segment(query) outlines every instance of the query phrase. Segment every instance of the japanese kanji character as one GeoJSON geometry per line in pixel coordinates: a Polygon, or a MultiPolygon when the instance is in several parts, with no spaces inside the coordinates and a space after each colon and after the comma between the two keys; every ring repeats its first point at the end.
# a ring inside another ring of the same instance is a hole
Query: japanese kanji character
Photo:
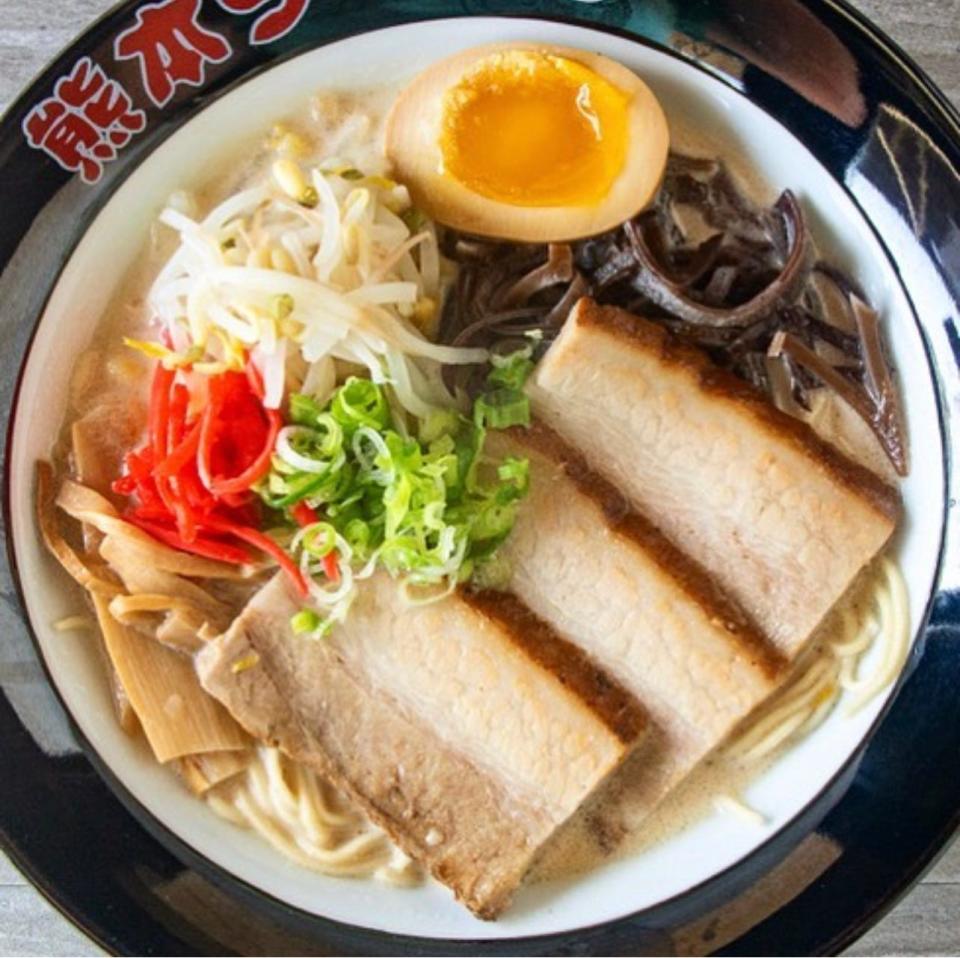
{"type": "Polygon", "coordinates": [[[69,75],[58,79],[52,95],[35,106],[23,121],[22,127],[29,144],[44,151],[68,171],[80,173],[84,182],[93,183],[101,177],[103,164],[114,159],[118,149],[123,147],[134,134],[144,129],[147,120],[143,111],[132,108],[132,99],[117,82],[107,78],[102,69],[85,56],[77,62],[69,75]]]}
{"type": "Polygon", "coordinates": [[[217,64],[228,59],[232,52],[230,45],[224,37],[199,25],[198,16],[201,0],[163,0],[157,3],[143,5],[136,11],[136,24],[115,38],[114,55],[119,60],[138,58],[145,90],[155,105],[162,108],[171,98],[178,83],[196,86],[203,84],[205,63],[217,64]]]}
{"type": "MultiPolygon", "coordinates": [[[[309,7],[310,0],[282,0],[278,4],[261,15],[253,24],[250,34],[250,42],[254,45],[260,45],[279,39],[295,28],[309,7]]],[[[276,0],[217,0],[221,7],[231,13],[241,14],[254,12],[276,0]]]]}

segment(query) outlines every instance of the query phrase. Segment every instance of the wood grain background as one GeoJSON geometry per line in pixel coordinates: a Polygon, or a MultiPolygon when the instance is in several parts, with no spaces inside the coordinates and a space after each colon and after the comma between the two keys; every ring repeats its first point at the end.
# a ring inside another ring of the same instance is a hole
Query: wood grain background
{"type": "MultiPolygon", "coordinates": [[[[896,954],[901,955],[960,954],[960,841],[948,850],[923,880],[872,930],[849,951],[850,955],[896,954]]],[[[0,111],[6,106],[39,70],[93,20],[113,5],[111,0],[0,0],[0,111]]],[[[921,64],[954,102],[960,102],[960,0],[857,0],[856,4],[921,64]]],[[[100,955],[100,951],[44,900],[0,852],[0,955],[19,956],[48,955],[100,955]]]]}

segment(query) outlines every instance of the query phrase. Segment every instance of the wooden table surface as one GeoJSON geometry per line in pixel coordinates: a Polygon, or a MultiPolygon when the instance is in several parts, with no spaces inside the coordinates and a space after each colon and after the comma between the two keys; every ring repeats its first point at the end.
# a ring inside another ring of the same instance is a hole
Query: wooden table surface
{"type": "MultiPolygon", "coordinates": [[[[925,877],[874,929],[849,950],[848,955],[896,954],[901,955],[960,954],[960,842],[955,843],[925,877]]],[[[114,4],[112,0],[33,0],[0,0],[0,111],[56,53],[97,17],[114,4]]],[[[906,49],[957,104],[960,99],[960,0],[855,0],[856,5],[906,49]]],[[[100,950],[53,909],[0,852],[0,955],[100,955],[100,950]]]]}

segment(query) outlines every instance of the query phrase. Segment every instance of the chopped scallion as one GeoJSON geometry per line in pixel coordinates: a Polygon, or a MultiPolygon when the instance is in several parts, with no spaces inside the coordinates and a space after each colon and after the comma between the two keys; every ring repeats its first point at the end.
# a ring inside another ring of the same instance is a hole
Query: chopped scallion
{"type": "Polygon", "coordinates": [[[474,416],[477,426],[496,429],[504,429],[519,425],[526,426],[530,425],[530,412],[529,399],[521,390],[512,388],[500,388],[489,391],[478,398],[474,407],[474,416]]]}
{"type": "MultiPolygon", "coordinates": [[[[295,394],[290,397],[289,417],[293,424],[282,431],[269,475],[259,488],[264,501],[273,508],[287,510],[303,500],[324,519],[304,528],[295,540],[296,550],[308,558],[307,566],[336,554],[338,565],[349,572],[376,563],[401,580],[406,594],[418,602],[440,597],[481,567],[485,569],[514,524],[517,502],[528,491],[527,461],[513,456],[488,466],[482,454],[487,429],[530,421],[527,401],[520,389],[499,385],[477,401],[472,420],[450,410],[419,420],[414,437],[393,429],[384,387],[368,379],[350,378],[323,405],[310,396],[295,394]]],[[[295,630],[314,633],[325,623],[343,619],[352,594],[352,575],[342,588],[317,572],[315,599],[334,607],[327,620],[298,613],[295,630]]],[[[527,356],[497,367],[511,382],[522,383],[527,356]]]]}
{"type": "Polygon", "coordinates": [[[290,625],[293,632],[299,635],[315,632],[321,625],[321,618],[315,611],[305,608],[296,613],[290,620],[290,625]]]}

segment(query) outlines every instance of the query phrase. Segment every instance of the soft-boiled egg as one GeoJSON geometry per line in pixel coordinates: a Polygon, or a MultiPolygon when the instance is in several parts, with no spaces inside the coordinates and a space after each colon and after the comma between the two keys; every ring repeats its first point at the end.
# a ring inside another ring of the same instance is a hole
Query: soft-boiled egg
{"type": "Polygon", "coordinates": [[[438,222],[477,234],[521,241],[560,241],[599,233],[629,219],[650,202],[659,187],[667,159],[669,136],[665,115],[650,89],[629,69],[605,57],[576,49],[527,43],[478,46],[436,63],[421,73],[400,93],[386,122],[385,148],[397,179],[408,187],[416,205],[438,222]]]}

